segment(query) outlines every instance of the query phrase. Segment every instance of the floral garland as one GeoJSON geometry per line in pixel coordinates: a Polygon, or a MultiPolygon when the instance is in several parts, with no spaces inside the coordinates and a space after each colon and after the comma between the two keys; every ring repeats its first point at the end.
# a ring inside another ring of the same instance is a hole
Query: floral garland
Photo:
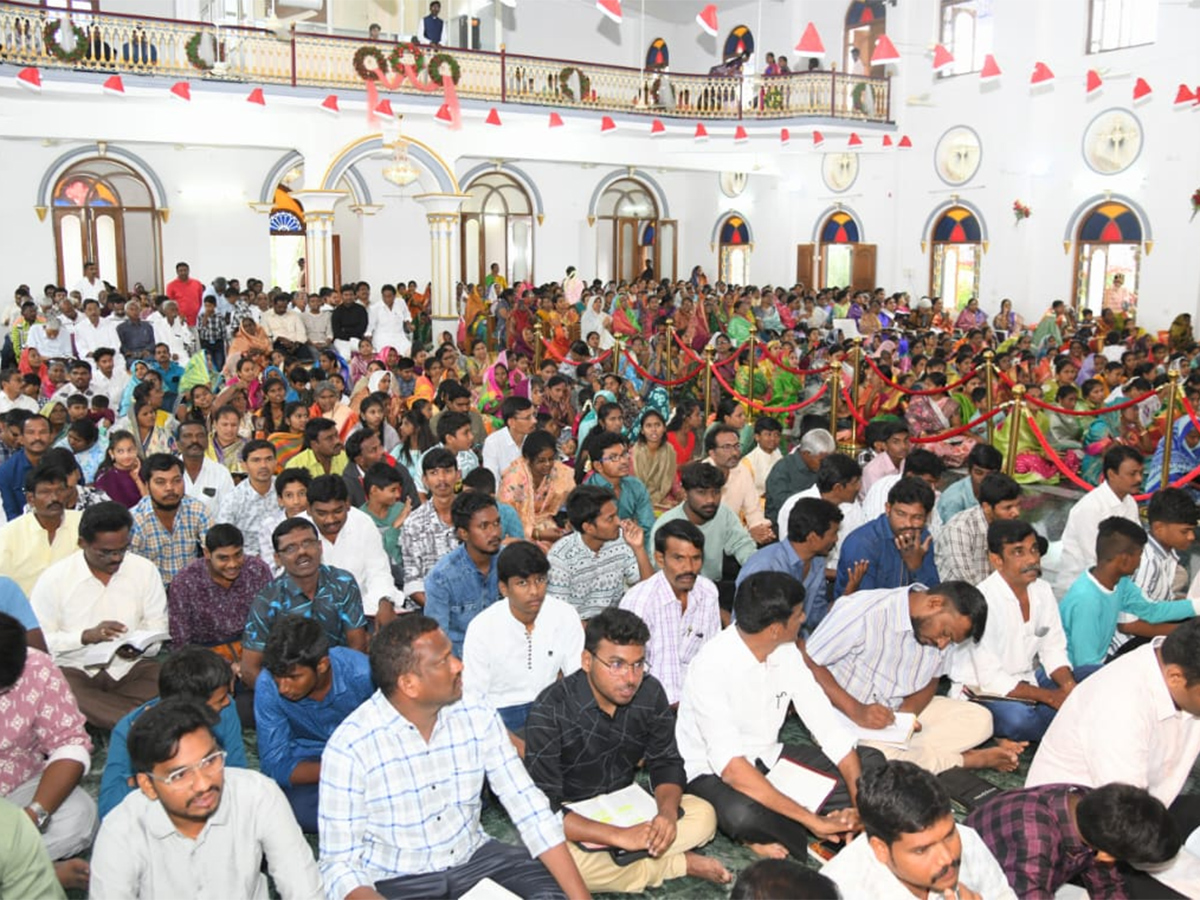
{"type": "Polygon", "coordinates": [[[353,65],[359,77],[365,81],[375,81],[388,71],[388,64],[383,52],[379,48],[371,46],[362,46],[356,52],[353,58],[353,65]],[[374,68],[368,68],[364,62],[368,59],[374,60],[375,64],[374,68]]]}
{"type": "Polygon", "coordinates": [[[60,21],[53,21],[46,24],[43,34],[45,47],[58,60],[72,63],[81,61],[87,53],[88,47],[88,39],[83,29],[76,25],[71,25],[75,38],[75,48],[69,52],[59,43],[57,36],[60,25],[60,21]]]}
{"type": "Polygon", "coordinates": [[[1194,219],[1198,211],[1200,211],[1200,189],[1197,189],[1193,194],[1191,198],[1191,204],[1192,212],[1190,221],[1194,219]]]}
{"type": "Polygon", "coordinates": [[[449,70],[451,80],[456,86],[459,82],[461,77],[461,69],[456,59],[448,53],[439,52],[430,59],[427,70],[431,81],[439,86],[443,85],[444,76],[441,70],[442,65],[446,65],[449,70]]]}
{"type": "Polygon", "coordinates": [[[1024,204],[1019,200],[1015,200],[1012,207],[1015,219],[1017,223],[1032,216],[1032,211],[1030,207],[1024,204]]]}
{"type": "Polygon", "coordinates": [[[585,101],[590,97],[590,80],[582,70],[576,67],[568,66],[559,73],[559,89],[563,98],[567,100],[575,100],[575,95],[569,84],[569,79],[572,73],[578,75],[581,99],[585,101]]]}
{"type": "Polygon", "coordinates": [[[408,52],[413,58],[413,67],[415,74],[419,74],[423,71],[425,63],[423,51],[416,42],[398,43],[390,53],[387,61],[393,72],[400,73],[405,71],[406,64],[403,59],[403,55],[408,52]]]}
{"type": "Polygon", "coordinates": [[[199,49],[200,43],[203,38],[203,32],[195,32],[185,44],[185,50],[186,58],[193,68],[203,71],[211,70],[213,68],[212,64],[203,59],[199,53],[199,49]]]}

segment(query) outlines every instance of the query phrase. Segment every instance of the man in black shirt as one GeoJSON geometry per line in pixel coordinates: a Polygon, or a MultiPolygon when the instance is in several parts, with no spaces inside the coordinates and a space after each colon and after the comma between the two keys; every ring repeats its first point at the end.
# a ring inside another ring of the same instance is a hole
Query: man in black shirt
{"type": "Polygon", "coordinates": [[[610,607],[587,622],[582,669],[546,688],[535,701],[527,718],[525,763],[536,785],[545,793],[555,811],[567,805],[563,822],[570,852],[590,891],[639,893],[668,879],[688,875],[726,884],[732,876],[719,861],[691,851],[713,839],[716,828],[715,810],[706,802],[682,791],[687,778],[674,736],[674,716],[660,682],[646,674],[645,646],[649,639],[648,627],[635,613],[610,607]],[[570,805],[631,786],[639,760],[644,760],[658,812],[649,821],[625,827],[600,822],[570,810],[570,805]],[[602,849],[587,851],[580,844],[600,845],[602,849]],[[615,859],[623,851],[622,866],[615,859]]]}
{"type": "Polygon", "coordinates": [[[335,348],[345,361],[349,361],[352,352],[358,349],[358,342],[366,333],[369,326],[369,312],[366,305],[357,298],[354,293],[355,289],[354,285],[344,285],[342,289],[342,302],[332,311],[330,322],[335,348]]]}

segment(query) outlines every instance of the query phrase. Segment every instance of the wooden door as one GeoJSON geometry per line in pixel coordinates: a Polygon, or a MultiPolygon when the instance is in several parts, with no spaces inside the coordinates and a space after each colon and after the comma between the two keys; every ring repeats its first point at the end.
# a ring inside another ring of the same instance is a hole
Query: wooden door
{"type": "Polygon", "coordinates": [[[852,287],[856,290],[873,291],[876,285],[876,245],[859,243],[854,246],[852,261],[852,287]]]}
{"type": "Polygon", "coordinates": [[[811,243],[797,245],[796,282],[802,284],[807,289],[815,289],[815,245],[811,243]]]}
{"type": "MultiPolygon", "coordinates": [[[[342,279],[342,270],[340,254],[340,235],[336,234],[331,234],[331,260],[332,282],[331,286],[335,290],[340,290],[342,279]]],[[[310,290],[316,290],[316,287],[311,287],[310,290]]]]}
{"type": "Polygon", "coordinates": [[[623,217],[614,220],[614,280],[630,282],[639,275],[644,266],[643,255],[639,246],[639,219],[623,217]]]}

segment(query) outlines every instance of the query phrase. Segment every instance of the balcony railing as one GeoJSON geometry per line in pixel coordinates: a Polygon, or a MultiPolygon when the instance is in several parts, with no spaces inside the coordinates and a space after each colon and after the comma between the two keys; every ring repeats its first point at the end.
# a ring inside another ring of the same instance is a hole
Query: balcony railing
{"type": "MultiPolygon", "coordinates": [[[[282,38],[265,29],[221,26],[159,18],[76,12],[67,20],[65,11],[22,3],[0,2],[0,62],[84,71],[148,74],[236,82],[360,90],[365,86],[353,63],[359,48],[374,45],[386,58],[395,44],[359,38],[294,31],[282,38]]],[[[444,47],[460,67],[459,97],[466,99],[681,118],[765,120],[817,117],[890,124],[890,80],[830,71],[813,71],[779,76],[670,73],[585,62],[444,47]]],[[[411,85],[403,84],[397,93],[419,93],[411,85]]],[[[425,46],[426,60],[435,51],[425,46]]]]}

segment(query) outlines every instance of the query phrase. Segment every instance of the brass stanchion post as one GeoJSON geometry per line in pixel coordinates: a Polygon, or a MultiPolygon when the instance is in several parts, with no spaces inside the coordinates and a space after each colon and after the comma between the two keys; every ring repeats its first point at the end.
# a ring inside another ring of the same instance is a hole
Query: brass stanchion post
{"type": "Polygon", "coordinates": [[[666,327],[665,372],[664,380],[670,381],[673,377],[672,372],[672,346],[674,339],[674,327],[673,318],[669,317],[666,321],[666,327]]]}
{"type": "Polygon", "coordinates": [[[1166,489],[1170,483],[1170,470],[1172,449],[1173,427],[1175,421],[1179,390],[1179,370],[1172,369],[1168,374],[1169,383],[1166,410],[1166,425],[1164,433],[1163,444],[1164,449],[1161,484],[1161,488],[1166,489]]]}
{"type": "Polygon", "coordinates": [[[1020,429],[1022,422],[1021,418],[1024,412],[1023,405],[1023,396],[1025,392],[1025,385],[1018,384],[1013,387],[1013,404],[1010,410],[1008,420],[1007,450],[1004,461],[1004,474],[1012,476],[1015,469],[1015,458],[1020,429]]]}
{"type": "Polygon", "coordinates": [[[749,379],[747,411],[749,420],[753,422],[755,415],[754,404],[755,382],[755,351],[756,337],[753,331],[749,338],[749,354],[748,369],[749,379]]]}
{"type": "Polygon", "coordinates": [[[542,340],[542,325],[539,321],[534,327],[535,340],[534,353],[534,367],[535,371],[539,369],[541,364],[543,347],[542,340]]]}
{"type": "MultiPolygon", "coordinates": [[[[856,412],[859,408],[859,399],[863,352],[861,336],[853,339],[852,355],[854,371],[851,388],[851,399],[856,412]]],[[[851,414],[851,443],[855,446],[859,446],[858,421],[857,416],[851,414]]]]}
{"type": "Polygon", "coordinates": [[[704,389],[704,420],[706,426],[712,409],[712,382],[713,360],[714,353],[713,348],[710,346],[704,348],[705,366],[704,389]]]}
{"type": "MultiPolygon", "coordinates": [[[[985,377],[987,397],[987,407],[989,412],[994,409],[995,398],[994,393],[994,353],[991,349],[984,352],[985,364],[985,377]]],[[[992,443],[994,436],[994,418],[988,418],[987,423],[987,437],[988,443],[992,443]]]]}
{"type": "Polygon", "coordinates": [[[836,443],[838,427],[838,419],[840,392],[840,374],[839,367],[831,368],[828,384],[831,397],[830,428],[830,433],[834,438],[836,443]]]}

